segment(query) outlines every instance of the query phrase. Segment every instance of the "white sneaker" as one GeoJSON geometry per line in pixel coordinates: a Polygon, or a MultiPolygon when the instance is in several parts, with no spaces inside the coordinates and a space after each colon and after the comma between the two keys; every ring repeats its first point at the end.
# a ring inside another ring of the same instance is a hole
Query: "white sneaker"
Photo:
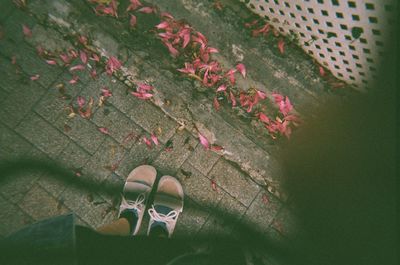
{"type": "Polygon", "coordinates": [[[124,185],[122,199],[121,204],[119,210],[119,217],[121,213],[127,210],[137,215],[137,220],[136,225],[134,229],[132,229],[132,235],[136,235],[139,231],[144,214],[144,212],[149,195],[151,191],[156,178],[157,173],[155,168],[151,166],[147,165],[142,165],[132,170],[128,176],[124,185]]]}
{"type": "Polygon", "coordinates": [[[176,178],[169,176],[163,176],[160,180],[158,186],[157,191],[154,197],[154,201],[152,207],[148,211],[150,218],[147,234],[149,235],[151,230],[156,226],[159,225],[163,226],[168,234],[168,237],[171,237],[174,231],[179,214],[183,211],[183,204],[184,194],[182,186],[176,178]]]}

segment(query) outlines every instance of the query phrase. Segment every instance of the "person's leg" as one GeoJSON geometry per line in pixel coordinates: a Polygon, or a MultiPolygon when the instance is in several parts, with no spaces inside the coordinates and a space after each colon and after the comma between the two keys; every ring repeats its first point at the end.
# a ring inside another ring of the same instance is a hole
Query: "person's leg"
{"type": "Polygon", "coordinates": [[[131,233],[131,227],[132,227],[126,218],[119,218],[119,219],[109,224],[103,225],[95,230],[101,234],[108,235],[110,235],[129,236],[131,233]]]}

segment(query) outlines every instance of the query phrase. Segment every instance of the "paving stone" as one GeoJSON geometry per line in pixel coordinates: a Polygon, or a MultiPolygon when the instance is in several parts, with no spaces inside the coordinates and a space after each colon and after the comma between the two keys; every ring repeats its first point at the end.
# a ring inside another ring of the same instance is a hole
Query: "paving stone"
{"type": "Polygon", "coordinates": [[[7,98],[8,94],[9,93],[0,87],[0,104],[7,98]]]}
{"type": "Polygon", "coordinates": [[[84,86],[82,83],[72,85],[65,81],[71,76],[68,73],[64,74],[54,82],[43,96],[39,102],[35,105],[34,109],[38,114],[51,123],[55,123],[63,113],[66,117],[70,112],[69,107],[73,98],[75,98],[84,86]]]}
{"type": "Polygon", "coordinates": [[[82,172],[85,176],[98,182],[102,181],[115,171],[125,156],[126,150],[113,139],[107,136],[103,143],[93,156],[89,160],[87,164],[83,167],[82,172]]]}
{"type": "Polygon", "coordinates": [[[32,146],[30,143],[10,129],[4,125],[0,123],[0,146],[3,151],[5,151],[6,158],[9,159],[17,158],[23,156],[24,156],[31,150],[32,146]]]}
{"type": "Polygon", "coordinates": [[[53,158],[57,157],[61,152],[68,144],[68,138],[36,114],[32,113],[24,119],[15,130],[23,136],[39,149],[47,154],[53,158]]]}
{"type": "Polygon", "coordinates": [[[81,146],[88,152],[92,154],[97,150],[104,140],[105,135],[98,130],[97,126],[88,120],[84,119],[77,115],[73,119],[66,117],[62,116],[56,121],[55,126],[66,135],[71,139],[81,146]]]}
{"type": "Polygon", "coordinates": [[[23,85],[27,86],[31,83],[32,83],[29,78],[21,69],[18,65],[14,65],[11,63],[11,59],[0,55],[0,68],[2,69],[0,72],[0,85],[6,92],[10,93],[10,92],[15,90],[16,85],[23,85]]]}
{"type": "Polygon", "coordinates": [[[70,141],[66,147],[57,158],[57,161],[67,168],[70,168],[74,170],[82,168],[86,163],[89,159],[91,155],[81,147],[79,146],[75,143],[71,141],[70,141]]]}
{"type": "Polygon", "coordinates": [[[98,79],[102,80],[103,87],[104,86],[105,86],[109,88],[112,93],[112,96],[106,100],[109,102],[123,113],[126,114],[136,105],[142,100],[140,100],[131,95],[129,91],[129,87],[124,84],[121,82],[111,78],[105,74],[104,74],[98,79]]]}
{"type": "Polygon", "coordinates": [[[105,201],[101,203],[95,203],[93,198],[94,194],[89,192],[78,189],[74,187],[68,187],[60,196],[60,200],[70,209],[81,219],[89,225],[90,227],[95,228],[110,222],[116,218],[115,214],[113,211],[112,206],[105,201]]]}
{"type": "Polygon", "coordinates": [[[246,206],[250,205],[250,204],[261,188],[255,183],[247,176],[229,163],[225,160],[221,159],[216,164],[207,177],[214,179],[214,181],[231,195],[237,199],[246,206]]]}
{"type": "Polygon", "coordinates": [[[117,168],[115,172],[121,177],[126,178],[131,171],[135,168],[140,165],[146,164],[153,165],[155,159],[163,147],[162,145],[154,146],[153,144],[153,148],[149,149],[141,139],[140,141],[136,142],[131,149],[125,156],[117,168]]]}
{"type": "Polygon", "coordinates": [[[37,182],[39,185],[55,198],[58,198],[62,192],[66,189],[67,185],[65,182],[59,179],[54,176],[47,173],[44,173],[37,182]]]}
{"type": "Polygon", "coordinates": [[[13,2],[9,1],[6,1],[2,3],[2,11],[0,15],[0,22],[4,22],[11,13],[15,8],[15,4],[13,2]]]}
{"type": "Polygon", "coordinates": [[[34,83],[28,84],[16,83],[9,87],[10,91],[9,94],[2,104],[0,111],[0,117],[3,122],[12,128],[15,128],[18,124],[29,112],[33,106],[39,99],[44,93],[44,89],[40,86],[34,83]]]}
{"type": "Polygon", "coordinates": [[[212,211],[209,217],[204,225],[201,230],[201,233],[214,236],[230,235],[234,230],[235,226],[245,212],[246,210],[245,206],[237,200],[227,193],[222,190],[216,190],[223,196],[219,202],[216,206],[216,210],[212,211]]]}
{"type": "Polygon", "coordinates": [[[0,196],[0,218],[1,222],[0,229],[0,235],[5,237],[15,232],[24,226],[28,224],[33,222],[33,220],[17,206],[11,202],[0,196]]]}
{"type": "Polygon", "coordinates": [[[161,171],[165,174],[174,174],[178,169],[185,161],[187,159],[198,143],[197,139],[196,139],[190,134],[186,130],[181,132],[177,132],[171,139],[172,144],[173,148],[169,151],[165,149],[161,151],[160,155],[157,158],[154,163],[157,167],[161,171]]]}
{"type": "Polygon", "coordinates": [[[260,191],[257,196],[251,204],[245,214],[243,218],[244,221],[250,224],[255,225],[256,228],[262,231],[266,231],[278,212],[282,205],[280,201],[265,191],[260,191]]]}
{"type": "MultiPolygon", "coordinates": [[[[30,77],[38,74],[40,77],[35,81],[31,81],[41,85],[44,87],[49,87],[50,84],[54,82],[58,76],[62,71],[62,67],[47,64],[44,59],[40,58],[34,48],[30,46],[23,41],[19,41],[14,39],[10,39],[6,38],[0,42],[0,51],[2,51],[4,55],[11,57],[11,56],[15,56],[16,60],[16,64],[30,77]]],[[[21,32],[22,35],[22,29],[21,32]]]]}
{"type": "Polygon", "coordinates": [[[188,160],[190,164],[194,166],[195,168],[205,175],[207,175],[217,161],[220,157],[221,156],[211,151],[205,150],[203,146],[202,145],[198,145],[193,152],[188,160]]]}
{"type": "Polygon", "coordinates": [[[224,194],[222,192],[214,191],[212,188],[211,181],[187,162],[185,162],[177,173],[176,177],[180,182],[184,190],[185,196],[187,196],[194,200],[197,203],[201,205],[205,208],[209,208],[217,205],[224,194]]]}
{"type": "Polygon", "coordinates": [[[206,221],[209,215],[209,212],[198,205],[193,201],[189,199],[185,199],[185,203],[184,205],[183,212],[179,215],[175,229],[174,233],[174,237],[193,235],[197,234],[206,221]]]}
{"type": "Polygon", "coordinates": [[[156,133],[159,139],[163,143],[165,143],[174,135],[175,131],[176,123],[162,112],[160,109],[146,101],[139,101],[138,104],[134,105],[133,108],[128,111],[127,115],[137,124],[143,128],[149,133],[156,133]]]}
{"type": "Polygon", "coordinates": [[[272,221],[271,226],[272,227],[276,230],[283,236],[290,239],[295,239],[302,235],[299,234],[301,230],[299,227],[298,221],[297,221],[296,217],[290,209],[285,206],[279,210],[279,211],[274,220],[272,221]]]}
{"type": "Polygon", "coordinates": [[[124,114],[114,107],[110,105],[96,111],[92,121],[99,127],[106,127],[109,131],[109,135],[115,139],[119,143],[125,147],[125,148],[130,149],[135,142],[142,133],[142,129],[138,126],[124,114]]]}
{"type": "Polygon", "coordinates": [[[1,195],[15,203],[19,202],[24,196],[32,187],[37,181],[40,177],[42,173],[21,172],[8,176],[7,180],[1,183],[0,187],[0,191],[1,195]]]}
{"type": "Polygon", "coordinates": [[[30,215],[33,219],[38,220],[44,219],[68,213],[70,210],[63,205],[64,204],[53,197],[45,190],[36,183],[18,204],[24,211],[30,215]]]}

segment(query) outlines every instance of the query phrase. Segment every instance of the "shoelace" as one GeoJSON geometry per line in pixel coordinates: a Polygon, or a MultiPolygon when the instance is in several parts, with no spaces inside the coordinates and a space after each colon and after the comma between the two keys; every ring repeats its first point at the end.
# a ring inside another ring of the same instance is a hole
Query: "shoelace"
{"type": "Polygon", "coordinates": [[[135,209],[138,213],[141,212],[141,208],[140,210],[139,206],[144,205],[145,200],[145,196],[142,192],[141,194],[139,194],[135,201],[131,200],[128,200],[123,197],[125,196],[122,196],[122,201],[121,205],[127,205],[127,209],[135,209]]]}
{"type": "Polygon", "coordinates": [[[153,205],[151,209],[148,210],[148,212],[151,218],[155,221],[160,222],[164,222],[169,230],[171,230],[168,228],[170,228],[173,222],[175,222],[176,217],[178,216],[178,212],[174,210],[169,212],[167,215],[160,213],[159,213],[155,210],[154,205],[153,205]]]}

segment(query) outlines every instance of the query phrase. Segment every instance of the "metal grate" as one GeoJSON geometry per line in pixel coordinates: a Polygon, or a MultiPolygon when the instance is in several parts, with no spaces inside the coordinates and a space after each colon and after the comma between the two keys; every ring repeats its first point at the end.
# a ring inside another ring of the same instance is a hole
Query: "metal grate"
{"type": "Polygon", "coordinates": [[[372,81],[377,78],[377,66],[383,57],[385,49],[385,42],[390,39],[392,25],[394,24],[394,3],[389,0],[370,0],[366,1],[360,0],[347,1],[341,0],[290,0],[286,1],[278,0],[240,0],[247,3],[248,7],[254,12],[265,18],[284,35],[295,34],[301,47],[321,64],[331,71],[334,76],[360,89],[367,88],[372,81]]]}

